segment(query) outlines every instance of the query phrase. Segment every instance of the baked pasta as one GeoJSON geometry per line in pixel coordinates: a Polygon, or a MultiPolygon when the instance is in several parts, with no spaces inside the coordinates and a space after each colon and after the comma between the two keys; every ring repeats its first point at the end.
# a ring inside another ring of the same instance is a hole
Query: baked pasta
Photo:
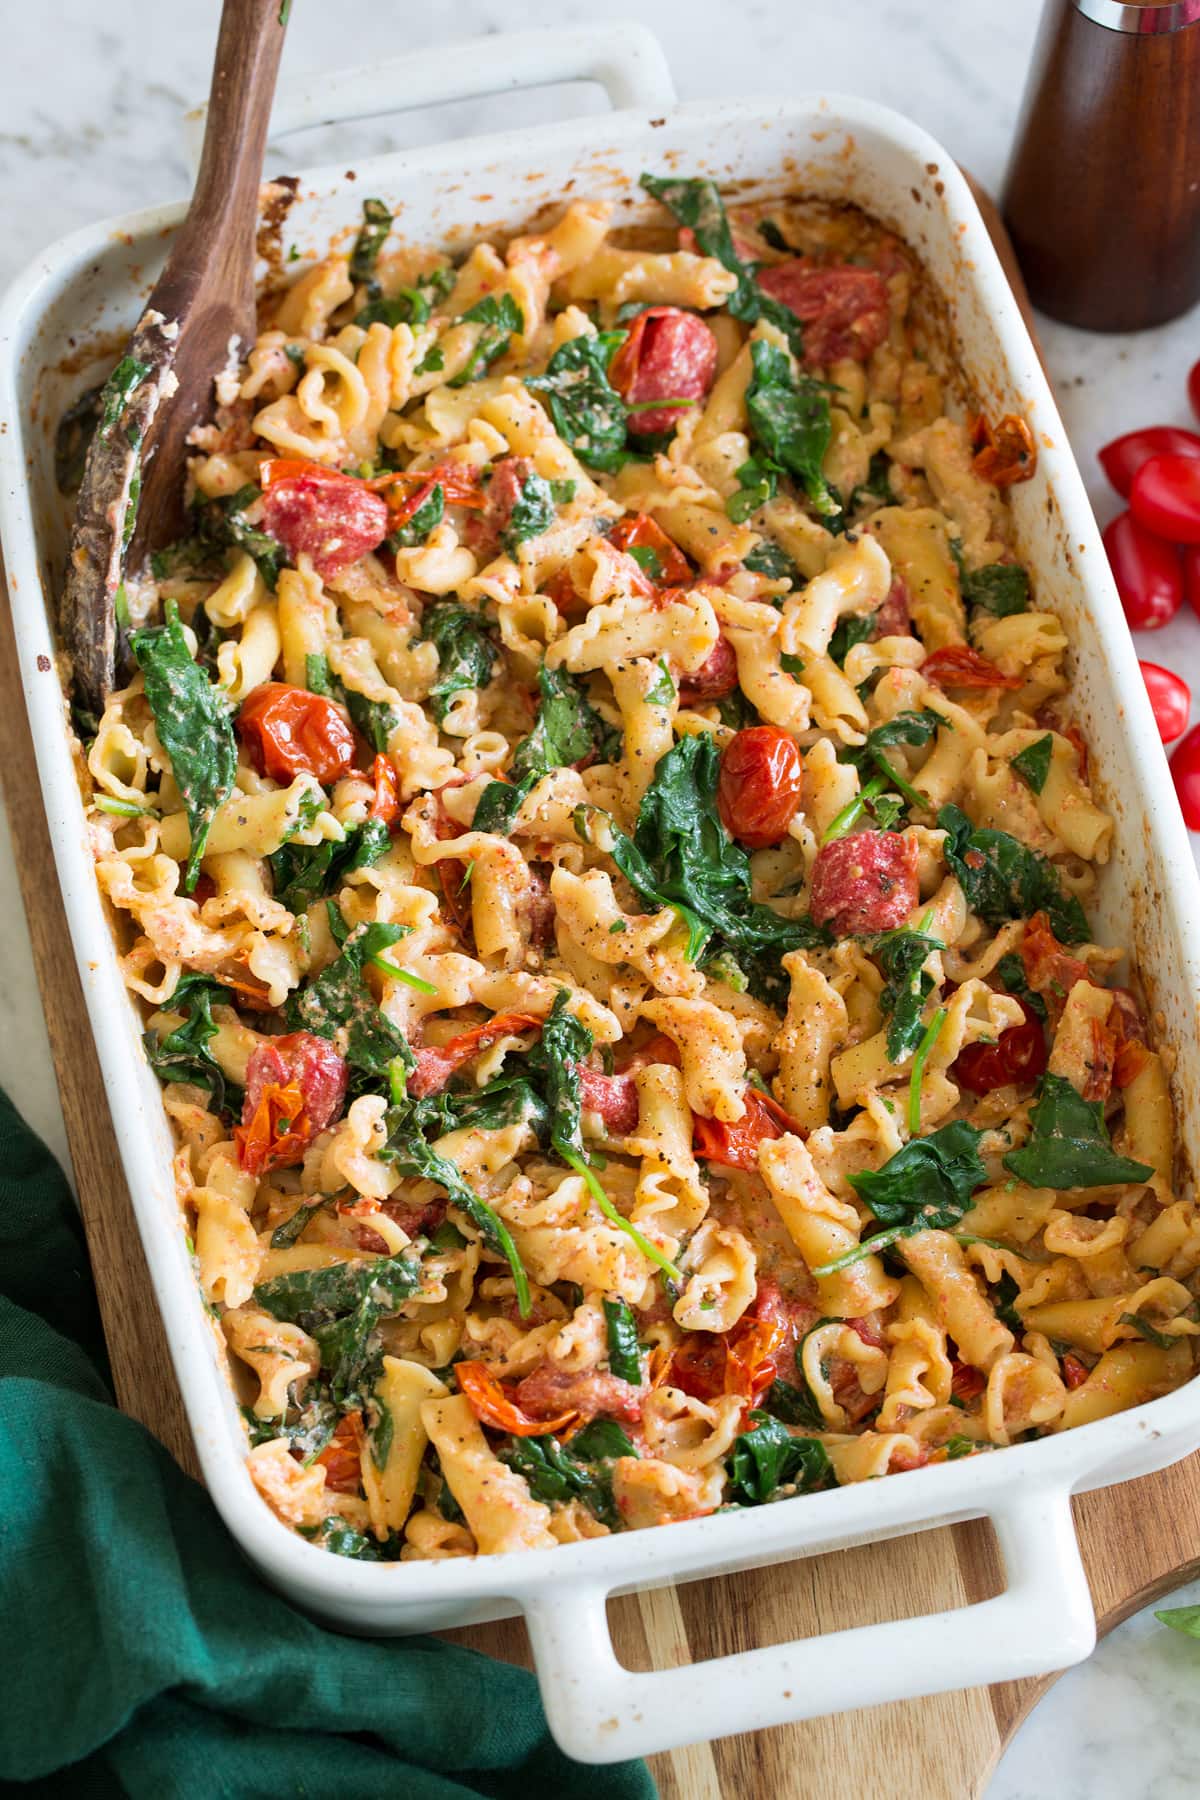
{"type": "Polygon", "coordinates": [[[933,304],[905,247],[859,212],[794,200],[726,209],[710,181],[646,177],[652,223],[614,235],[608,205],[578,200],[543,232],[476,246],[461,264],[390,247],[388,207],[368,200],[360,236],[273,296],[245,365],[225,373],[186,472],[190,530],[125,591],[132,677],[84,731],[96,875],[119,923],[125,979],[149,1010],[144,1041],[177,1136],[176,1179],[198,1278],[244,1404],[252,1480],[281,1520],[333,1552],[386,1561],[529,1549],[771,1501],[1053,1434],[1166,1392],[1193,1373],[1200,1229],[1192,1202],[1176,1196],[1168,1073],[1117,947],[1094,943],[1087,908],[1112,836],[1071,711],[1066,634],[1016,555],[1005,488],[1033,473],[1035,446],[1022,420],[974,418],[940,352],[933,304]]]}

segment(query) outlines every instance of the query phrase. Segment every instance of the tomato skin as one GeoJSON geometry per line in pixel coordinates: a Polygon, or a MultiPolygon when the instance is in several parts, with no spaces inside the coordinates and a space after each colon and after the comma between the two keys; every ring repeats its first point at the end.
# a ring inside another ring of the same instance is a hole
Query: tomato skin
{"type": "Polygon", "coordinates": [[[758,1150],[760,1145],[788,1133],[801,1134],[801,1128],[775,1099],[749,1084],[743,1091],[745,1110],[741,1119],[730,1123],[695,1115],[693,1119],[693,1149],[697,1156],[719,1165],[753,1171],[758,1170],[758,1150]]]}
{"type": "Polygon", "coordinates": [[[678,425],[686,410],[669,405],[656,409],[648,404],[656,400],[686,400],[696,404],[708,393],[715,375],[718,358],[718,343],[708,324],[696,315],[676,306],[664,305],[647,307],[629,322],[627,339],[615,352],[609,367],[609,380],[630,406],[645,406],[647,410],[631,413],[627,429],[634,435],[671,431],[678,425]]]}
{"type": "Polygon", "coordinates": [[[803,360],[806,368],[822,367],[844,356],[863,363],[886,338],[889,325],[888,287],[879,271],[850,264],[819,264],[800,257],[760,268],[757,279],[762,290],[783,304],[805,323],[803,360]]]}
{"type": "Polygon", "coordinates": [[[1037,467],[1037,447],[1028,423],[1020,415],[1008,414],[1003,416],[994,427],[980,413],[971,423],[974,472],[982,479],[999,488],[1007,487],[1032,478],[1037,467]]]}
{"type": "Polygon", "coordinates": [[[247,1066],[242,1122],[233,1129],[240,1167],[258,1176],[271,1169],[299,1165],[312,1140],[339,1116],[344,1104],[348,1081],[348,1066],[330,1041],[302,1031],[262,1040],[251,1053],[247,1066]]]}
{"type": "Polygon", "coordinates": [[[916,842],[899,834],[862,829],[821,845],[812,872],[810,907],[815,923],[829,924],[837,937],[871,934],[898,927],[908,918],[919,898],[916,842]]]}
{"type": "Polygon", "coordinates": [[[1175,454],[1154,456],[1141,466],[1134,478],[1130,493],[1130,505],[1135,517],[1149,531],[1174,543],[1200,543],[1200,458],[1175,454]]]}
{"type": "Polygon", "coordinates": [[[1170,758],[1170,768],[1185,823],[1191,831],[1200,831],[1200,725],[1192,727],[1175,748],[1170,758]]]}
{"type": "Polygon", "coordinates": [[[496,1041],[506,1036],[541,1030],[542,1020],[531,1015],[515,1012],[495,1015],[492,1019],[460,1033],[443,1045],[416,1050],[417,1067],[408,1076],[407,1091],[416,1098],[424,1098],[441,1091],[453,1074],[496,1041]]]}
{"type": "Polygon", "coordinates": [[[1187,379],[1187,385],[1189,397],[1194,412],[1200,419],[1200,360],[1192,366],[1187,379]]]}
{"type": "Polygon", "coordinates": [[[777,726],[763,725],[738,730],[722,752],[718,786],[718,812],[728,832],[749,851],[776,845],[785,835],[801,804],[804,784],[802,758],[793,736],[777,726]]]}
{"type": "Polygon", "coordinates": [[[631,1074],[609,1076],[582,1064],[577,1067],[580,1076],[582,1106],[585,1111],[594,1111],[601,1119],[609,1137],[626,1137],[636,1130],[639,1122],[640,1108],[636,1084],[631,1074]]]}
{"type": "Polygon", "coordinates": [[[679,699],[682,706],[705,704],[725,697],[736,690],[739,684],[736,654],[729,640],[722,634],[704,664],[690,675],[681,677],[679,683],[679,699]]]}
{"type": "Polygon", "coordinates": [[[374,787],[374,794],[368,812],[368,818],[381,821],[390,831],[400,818],[402,807],[399,779],[394,765],[388,755],[380,753],[373,760],[371,776],[374,787]]]}
{"type": "Polygon", "coordinates": [[[323,579],[333,578],[381,543],[390,528],[387,504],[360,480],[300,459],[276,459],[265,462],[259,472],[264,485],[262,520],[264,528],[282,543],[293,561],[305,552],[312,557],[314,568],[323,579]]]}
{"type": "Polygon", "coordinates": [[[992,688],[1015,689],[1023,685],[1023,676],[1005,676],[1000,669],[966,644],[947,645],[927,657],[920,670],[925,679],[944,689],[963,688],[992,688]]]}
{"type": "Polygon", "coordinates": [[[300,772],[311,773],[326,787],[353,771],[357,756],[357,744],[350,725],[336,705],[325,697],[280,682],[267,682],[252,690],[242,703],[235,726],[253,764],[262,775],[286,785],[300,772]]]}
{"type": "Polygon", "coordinates": [[[684,554],[649,514],[624,514],[609,531],[609,541],[618,549],[624,551],[640,548],[653,550],[658,557],[661,571],[657,581],[639,569],[646,592],[651,592],[658,586],[684,586],[692,580],[691,566],[684,554]]]}
{"type": "Polygon", "coordinates": [[[1139,664],[1151,703],[1159,733],[1164,743],[1171,743],[1186,730],[1191,705],[1191,692],[1186,682],[1174,672],[1154,663],[1139,660],[1139,664]]]}
{"type": "Polygon", "coordinates": [[[477,1419],[490,1429],[516,1436],[553,1435],[570,1427],[579,1417],[578,1410],[570,1410],[557,1417],[548,1419],[532,1419],[523,1412],[483,1361],[464,1361],[455,1365],[454,1372],[459,1391],[466,1397],[477,1419]]]}
{"type": "Polygon", "coordinates": [[[1178,610],[1183,598],[1183,569],[1178,549],[1144,528],[1131,511],[1120,513],[1104,530],[1103,540],[1126,620],[1132,630],[1156,630],[1168,623],[1178,610]]]}
{"type": "Polygon", "coordinates": [[[1143,464],[1155,456],[1166,454],[1200,457],[1200,435],[1185,429],[1169,426],[1153,426],[1127,433],[1111,441],[1098,452],[1098,459],[1106,476],[1116,491],[1127,499],[1135,476],[1143,464]]]}
{"type": "Polygon", "coordinates": [[[667,1379],[674,1386],[693,1397],[709,1402],[723,1394],[736,1394],[753,1407],[778,1378],[778,1354],[789,1336],[786,1327],[779,1319],[754,1317],[748,1312],[726,1333],[689,1332],[674,1354],[667,1379]]]}
{"type": "Polygon", "coordinates": [[[951,1069],[951,1078],[960,1086],[975,1094],[984,1095],[999,1087],[1015,1083],[1032,1084],[1045,1069],[1048,1058],[1044,1029],[1038,1015],[1024,999],[1019,999],[1024,1017],[1022,1024],[1004,1030],[995,1044],[976,1042],[962,1049],[951,1069]]]}

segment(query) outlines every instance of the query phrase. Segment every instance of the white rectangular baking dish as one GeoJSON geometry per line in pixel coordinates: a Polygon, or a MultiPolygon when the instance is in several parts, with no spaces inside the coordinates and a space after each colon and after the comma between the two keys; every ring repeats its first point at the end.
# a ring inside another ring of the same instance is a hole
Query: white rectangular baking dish
{"type": "MultiPolygon", "coordinates": [[[[607,1761],[847,1708],[1059,1669],[1086,1656],[1095,1640],[1092,1610],[1071,1520],[1069,1494],[1155,1470],[1200,1445],[1200,1385],[1053,1439],[768,1507],[751,1518],[732,1513],[542,1552],[439,1564],[359,1565],[314,1549],[273,1519],[243,1470],[243,1432],[192,1275],[171,1180],[169,1135],[96,889],[66,734],[44,586],[66,524],[52,481],[53,420],[88,378],[75,347],[104,332],[109,361],[156,273],[183,208],[170,206],[89,228],[45,251],[9,291],[0,311],[0,517],[21,669],[60,882],[136,1214],[205,1477],[231,1533],[270,1582],[326,1620],[360,1632],[399,1633],[526,1613],[550,1726],[563,1748],[584,1761],[607,1761]],[[605,1621],[606,1595],[807,1555],[983,1515],[995,1523],[1009,1584],[1005,1594],[959,1611],[827,1634],[668,1672],[628,1673],[615,1661],[605,1621]]],[[[658,45],[636,26],[487,38],[283,92],[276,131],[409,106],[574,78],[600,80],[621,109],[610,115],[386,157],[305,174],[286,234],[306,254],[356,223],[364,194],[395,203],[405,238],[457,247],[492,230],[511,231],[568,194],[609,196],[635,216],[642,168],[708,174],[747,193],[812,192],[855,201],[893,226],[921,255],[948,303],[962,363],[990,412],[1026,414],[1041,446],[1037,478],[1013,491],[1020,543],[1037,585],[1064,617],[1075,644],[1077,698],[1105,799],[1116,816],[1116,847],[1097,910],[1106,934],[1134,946],[1167,1042],[1179,1053],[1174,1086],[1189,1165],[1200,1167],[1200,889],[1169,775],[1089,506],[1043,374],[964,180],[942,148],[906,119],[860,100],[818,96],[676,107],[658,45]]]]}

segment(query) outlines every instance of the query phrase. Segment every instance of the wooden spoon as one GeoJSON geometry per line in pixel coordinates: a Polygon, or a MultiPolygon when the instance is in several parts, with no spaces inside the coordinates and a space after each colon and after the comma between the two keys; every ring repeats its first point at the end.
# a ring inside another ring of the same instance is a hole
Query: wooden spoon
{"type": "Polygon", "coordinates": [[[81,703],[99,716],[124,656],[118,597],[127,567],[135,571],[147,551],[180,534],[183,460],[188,433],[212,410],[217,373],[244,356],[256,336],[255,241],[262,164],[288,8],[280,0],[224,0],[200,167],[189,210],[124,355],[100,396],[98,425],[86,456],[59,619],[81,703]]]}

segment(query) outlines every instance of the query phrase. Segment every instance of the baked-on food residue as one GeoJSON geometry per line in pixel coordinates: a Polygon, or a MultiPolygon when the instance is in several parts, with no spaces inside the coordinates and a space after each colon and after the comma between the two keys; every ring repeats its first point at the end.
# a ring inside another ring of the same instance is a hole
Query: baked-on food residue
{"type": "Polygon", "coordinates": [[[226,375],[186,476],[195,530],[155,559],[132,685],[113,697],[88,748],[97,877],[124,927],[124,973],[151,1010],[145,1042],[178,1137],[177,1181],[200,1281],[244,1401],[251,1477],[279,1518],[332,1551],[386,1561],[535,1548],[785,1498],[1052,1434],[1165,1392],[1192,1374],[1198,1223],[1172,1188],[1174,1124],[1164,1068],[1117,946],[1095,944],[1088,914],[1112,822],[1092,797],[1052,595],[1033,591],[1015,546],[1006,487],[1036,473],[1025,421],[967,417],[913,303],[921,275],[904,246],[860,213],[792,200],[730,209],[707,180],[645,178],[659,233],[613,240],[605,204],[574,202],[545,234],[477,246],[461,264],[389,248],[389,207],[369,199],[354,251],[299,268],[242,368],[226,375]]]}

